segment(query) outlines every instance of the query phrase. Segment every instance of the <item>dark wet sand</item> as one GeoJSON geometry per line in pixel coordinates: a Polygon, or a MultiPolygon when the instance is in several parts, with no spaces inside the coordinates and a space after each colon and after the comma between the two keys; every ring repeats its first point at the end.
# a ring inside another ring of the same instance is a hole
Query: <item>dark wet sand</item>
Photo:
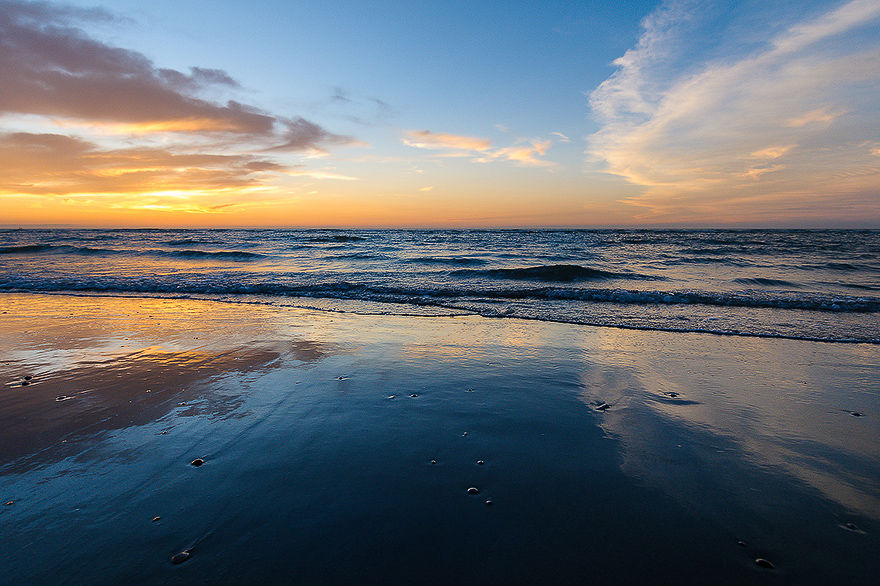
{"type": "Polygon", "coordinates": [[[880,578],[880,347],[596,328],[505,319],[357,316],[198,301],[3,294],[0,305],[0,584],[873,584],[880,578]]]}

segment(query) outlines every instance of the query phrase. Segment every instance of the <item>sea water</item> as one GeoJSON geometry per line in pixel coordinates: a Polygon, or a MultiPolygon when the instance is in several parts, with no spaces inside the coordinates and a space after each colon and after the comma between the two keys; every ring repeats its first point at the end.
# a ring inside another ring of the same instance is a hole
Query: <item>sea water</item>
{"type": "Polygon", "coordinates": [[[309,308],[328,311],[400,315],[472,314],[628,328],[790,338],[842,342],[880,343],[880,230],[190,230],[16,229],[0,231],[0,291],[179,297],[309,308]]]}

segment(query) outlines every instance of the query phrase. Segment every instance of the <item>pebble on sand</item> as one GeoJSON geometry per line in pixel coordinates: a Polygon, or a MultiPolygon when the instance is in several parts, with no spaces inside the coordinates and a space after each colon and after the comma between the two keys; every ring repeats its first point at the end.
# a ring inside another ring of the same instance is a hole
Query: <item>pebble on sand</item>
{"type": "Polygon", "coordinates": [[[610,408],[610,405],[606,403],[603,402],[602,404],[596,407],[596,409],[600,411],[604,411],[610,408]]]}
{"type": "Polygon", "coordinates": [[[418,395],[417,393],[413,393],[409,395],[411,398],[415,398],[419,396],[418,395]]]}
{"type": "Polygon", "coordinates": [[[182,552],[175,554],[171,559],[172,564],[180,564],[188,560],[190,556],[189,551],[182,551],[182,552]]]}
{"type": "Polygon", "coordinates": [[[157,522],[162,518],[159,516],[157,516],[152,519],[152,522],[157,522]]]}
{"type": "Polygon", "coordinates": [[[483,465],[484,463],[484,461],[482,460],[478,460],[476,463],[479,465],[483,465]]]}
{"type": "Polygon", "coordinates": [[[13,502],[15,501],[8,501],[4,503],[4,506],[9,506],[15,503],[13,502]]]}
{"type": "Polygon", "coordinates": [[[204,460],[201,458],[197,458],[191,462],[191,466],[198,467],[204,464],[204,460]]]}
{"type": "Polygon", "coordinates": [[[773,569],[776,567],[771,562],[763,558],[756,558],[755,563],[759,566],[763,568],[769,569],[773,569]]]}
{"type": "Polygon", "coordinates": [[[467,493],[472,495],[477,494],[479,493],[479,489],[475,487],[471,487],[467,489],[467,493]]]}

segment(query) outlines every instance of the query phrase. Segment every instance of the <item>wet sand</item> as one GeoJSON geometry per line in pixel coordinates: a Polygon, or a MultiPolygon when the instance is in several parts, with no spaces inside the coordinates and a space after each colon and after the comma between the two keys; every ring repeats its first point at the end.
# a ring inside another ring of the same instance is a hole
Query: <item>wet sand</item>
{"type": "Polygon", "coordinates": [[[877,584],[880,577],[880,347],[585,327],[510,319],[362,316],[205,301],[3,294],[0,305],[0,584],[877,584]]]}

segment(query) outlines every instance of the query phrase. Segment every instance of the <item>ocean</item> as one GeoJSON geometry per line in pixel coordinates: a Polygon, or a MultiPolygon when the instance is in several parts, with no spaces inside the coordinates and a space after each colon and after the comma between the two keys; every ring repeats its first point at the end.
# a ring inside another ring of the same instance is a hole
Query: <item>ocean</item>
{"type": "Polygon", "coordinates": [[[0,231],[0,291],[198,298],[234,303],[253,303],[362,314],[430,316],[472,314],[613,327],[880,344],[880,230],[178,230],[16,229],[0,231]]]}

